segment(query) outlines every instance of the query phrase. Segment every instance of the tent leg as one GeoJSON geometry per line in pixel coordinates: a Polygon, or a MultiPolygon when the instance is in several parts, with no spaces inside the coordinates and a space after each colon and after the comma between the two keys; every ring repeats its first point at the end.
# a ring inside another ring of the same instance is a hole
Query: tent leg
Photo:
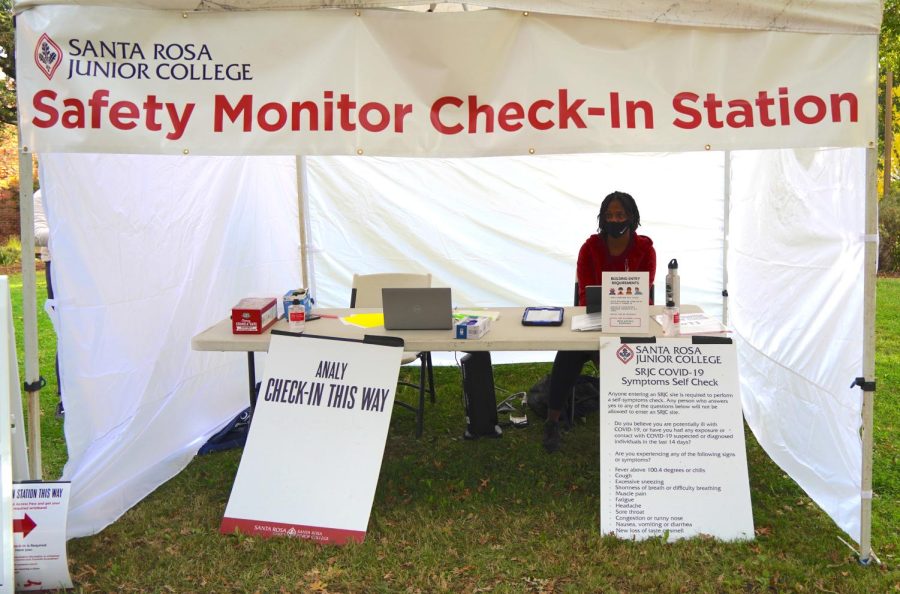
{"type": "Polygon", "coordinates": [[[728,243],[730,218],[731,170],[731,150],[724,151],[723,186],[724,209],[723,218],[723,261],[722,298],[722,324],[728,325],[728,243]]]}
{"type": "Polygon", "coordinates": [[[40,375],[38,355],[37,332],[36,280],[35,261],[33,183],[33,163],[31,153],[20,147],[19,155],[20,203],[21,265],[22,264],[25,373],[25,386],[34,390],[27,390],[28,398],[27,406],[28,414],[28,456],[31,479],[36,480],[42,479],[40,416],[40,375]]]}
{"type": "Polygon", "coordinates": [[[866,149],[866,196],[865,231],[867,239],[865,246],[863,341],[863,372],[862,436],[861,517],[860,527],[859,558],[861,564],[868,564],[871,556],[872,471],[873,455],[873,418],[875,375],[875,318],[876,296],[877,248],[878,219],[877,212],[876,178],[877,154],[875,147],[866,149]]]}

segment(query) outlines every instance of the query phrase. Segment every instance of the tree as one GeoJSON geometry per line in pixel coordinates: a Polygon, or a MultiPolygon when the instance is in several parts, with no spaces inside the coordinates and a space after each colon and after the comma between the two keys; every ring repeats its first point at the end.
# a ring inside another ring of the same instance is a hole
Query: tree
{"type": "MultiPolygon", "coordinates": [[[[893,72],[893,84],[895,88],[900,85],[900,0],[885,0],[880,38],[879,53],[880,81],[878,93],[878,112],[879,150],[883,153],[884,125],[884,114],[886,75],[888,71],[893,72]]],[[[900,177],[900,95],[892,88],[892,128],[894,139],[891,162],[891,178],[896,182],[900,177]]],[[[883,195],[890,193],[890,188],[882,188],[883,195]]],[[[879,172],[879,187],[882,182],[883,176],[879,172]]],[[[879,167],[883,169],[883,161],[879,167]]]]}
{"type": "Polygon", "coordinates": [[[0,0],[0,71],[3,75],[0,85],[0,122],[13,125],[17,125],[16,93],[15,80],[15,40],[14,19],[12,11],[12,0],[0,0]]]}
{"type": "Polygon", "coordinates": [[[900,71],[900,0],[885,0],[881,32],[879,54],[879,60],[882,70],[886,71],[890,70],[896,73],[900,71]]]}

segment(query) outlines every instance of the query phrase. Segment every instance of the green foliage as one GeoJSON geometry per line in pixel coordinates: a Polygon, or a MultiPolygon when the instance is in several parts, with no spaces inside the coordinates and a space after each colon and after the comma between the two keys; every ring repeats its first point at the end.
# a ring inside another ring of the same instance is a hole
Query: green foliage
{"type": "Polygon", "coordinates": [[[895,183],[892,193],[879,202],[879,272],[900,273],[900,183],[895,183]]]}
{"type": "MultiPolygon", "coordinates": [[[[427,407],[425,436],[415,440],[413,416],[398,408],[394,411],[366,539],[362,544],[335,548],[293,539],[269,539],[217,533],[242,452],[231,451],[200,457],[98,535],[68,541],[69,566],[78,592],[486,592],[499,593],[628,592],[821,592],[864,593],[900,591],[900,507],[900,333],[900,279],[882,278],[878,280],[873,525],[873,545],[884,566],[860,567],[851,551],[838,539],[847,537],[768,457],[748,431],[747,448],[756,540],[726,544],[707,537],[667,544],[658,538],[642,542],[624,541],[599,534],[599,480],[596,415],[564,435],[564,452],[550,456],[541,451],[541,424],[531,415],[532,424],[524,429],[508,428],[501,439],[464,440],[459,371],[453,367],[436,367],[437,402],[427,407]]],[[[67,456],[61,425],[52,415],[56,402],[53,367],[54,340],[48,317],[39,318],[40,368],[49,385],[41,393],[42,452],[47,480],[58,477],[67,456]]],[[[495,384],[511,391],[526,389],[548,370],[548,364],[495,365],[495,384]]],[[[21,279],[11,278],[20,363],[21,356],[21,279]]],[[[43,301],[45,288],[39,274],[38,301],[43,301]]],[[[297,452],[277,452],[277,456],[303,455],[297,452]]],[[[416,369],[401,370],[414,380],[416,369]]]]}
{"type": "MultiPolygon", "coordinates": [[[[886,72],[893,72],[893,82],[894,88],[900,85],[900,0],[885,0],[879,42],[879,58],[878,111],[878,133],[879,155],[883,155],[885,131],[884,112],[886,84],[886,72]]],[[[900,138],[900,120],[897,116],[900,111],[900,94],[895,92],[892,96],[892,108],[894,116],[891,125],[894,138],[900,138]]],[[[896,174],[900,169],[900,165],[894,156],[892,167],[893,176],[896,180],[896,174]]],[[[895,139],[894,154],[898,153],[895,139]]],[[[879,170],[879,184],[883,176],[879,170]]],[[[883,167],[883,162],[879,164],[880,171],[883,167]]]]}
{"type": "Polygon", "coordinates": [[[16,92],[15,81],[16,77],[15,62],[15,24],[12,12],[12,0],[0,0],[0,70],[5,75],[5,79],[0,80],[0,122],[17,125],[16,92]]]}
{"type": "Polygon", "coordinates": [[[17,263],[21,261],[21,243],[19,238],[15,236],[11,236],[7,241],[5,245],[0,246],[0,265],[7,266],[17,263]]]}
{"type": "MultiPolygon", "coordinates": [[[[54,416],[57,400],[57,381],[55,370],[56,336],[50,319],[41,306],[47,298],[45,276],[38,271],[36,279],[36,287],[38,310],[39,375],[46,379],[47,385],[40,391],[40,417],[43,475],[47,479],[56,479],[61,475],[63,466],[67,458],[67,453],[62,424],[54,416]]],[[[10,275],[9,280],[19,366],[20,386],[26,379],[24,368],[24,340],[22,299],[23,289],[21,274],[10,275]]],[[[27,401],[23,400],[23,410],[27,419],[29,414],[27,401]]]]}
{"type": "Polygon", "coordinates": [[[879,62],[882,69],[894,71],[896,76],[900,76],[900,0],[885,0],[880,38],[879,55],[879,62]]]}

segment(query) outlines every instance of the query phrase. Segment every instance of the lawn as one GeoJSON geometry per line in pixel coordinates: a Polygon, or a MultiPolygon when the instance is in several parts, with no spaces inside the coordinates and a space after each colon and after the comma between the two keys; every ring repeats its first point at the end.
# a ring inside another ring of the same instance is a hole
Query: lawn
{"type": "MultiPolygon", "coordinates": [[[[437,368],[438,402],[427,410],[423,439],[415,440],[412,415],[398,409],[392,420],[382,469],[365,543],[339,548],[290,539],[265,539],[217,533],[240,457],[240,450],[202,456],[99,534],[69,541],[70,570],[79,592],[647,592],[900,592],[900,511],[897,506],[900,477],[898,458],[900,379],[900,279],[879,279],[876,377],[873,546],[884,565],[861,567],[841,530],[769,459],[747,430],[747,446],[756,540],[730,544],[703,537],[667,544],[658,539],[634,543],[600,535],[596,415],[567,434],[564,455],[547,456],[540,447],[541,427],[536,421],[524,429],[507,428],[501,440],[464,441],[458,369],[437,368]]],[[[66,458],[61,423],[54,418],[53,330],[41,312],[41,370],[49,382],[41,397],[45,479],[58,477],[66,458]]],[[[496,365],[495,384],[510,391],[526,390],[549,369],[548,364],[496,365]]],[[[21,278],[11,277],[18,342],[21,346],[21,278]]]]}

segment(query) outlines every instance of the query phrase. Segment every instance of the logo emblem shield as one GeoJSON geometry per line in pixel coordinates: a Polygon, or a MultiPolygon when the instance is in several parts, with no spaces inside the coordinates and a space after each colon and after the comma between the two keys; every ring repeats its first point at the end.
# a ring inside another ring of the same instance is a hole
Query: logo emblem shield
{"type": "Polygon", "coordinates": [[[39,39],[35,48],[35,52],[34,56],[35,62],[39,69],[47,76],[48,80],[52,80],[55,73],[62,61],[62,50],[45,32],[39,39]]]}

